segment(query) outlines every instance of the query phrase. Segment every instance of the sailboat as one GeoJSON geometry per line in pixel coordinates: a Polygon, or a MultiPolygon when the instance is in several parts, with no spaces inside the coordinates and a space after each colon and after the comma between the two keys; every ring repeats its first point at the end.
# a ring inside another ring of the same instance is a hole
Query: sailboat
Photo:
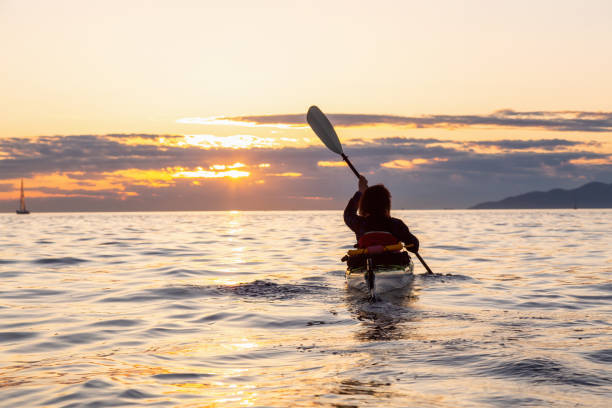
{"type": "Polygon", "coordinates": [[[23,178],[21,181],[21,188],[20,203],[20,207],[16,211],[17,214],[27,214],[31,213],[26,209],[25,202],[24,193],[23,182],[23,178]]]}

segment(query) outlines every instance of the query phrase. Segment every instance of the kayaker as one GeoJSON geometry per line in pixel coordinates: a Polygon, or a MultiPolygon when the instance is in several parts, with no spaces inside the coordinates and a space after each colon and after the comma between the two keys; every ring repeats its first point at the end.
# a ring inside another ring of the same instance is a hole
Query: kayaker
{"type": "Polygon", "coordinates": [[[344,221],[351,230],[355,232],[359,249],[374,245],[391,245],[400,241],[404,243],[409,251],[416,253],[419,248],[419,242],[402,220],[390,216],[391,202],[391,196],[388,190],[384,185],[380,184],[369,187],[367,179],[361,175],[358,184],[358,190],[350,200],[344,211],[344,221]]]}

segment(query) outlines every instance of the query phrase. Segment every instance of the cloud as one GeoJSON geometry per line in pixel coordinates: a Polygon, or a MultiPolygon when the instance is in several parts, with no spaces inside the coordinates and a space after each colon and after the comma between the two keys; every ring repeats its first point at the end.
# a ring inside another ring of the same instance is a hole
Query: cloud
{"type": "MultiPolygon", "coordinates": [[[[572,111],[526,111],[500,110],[487,115],[439,115],[405,116],[369,114],[337,114],[331,113],[327,115],[333,125],[340,127],[372,126],[385,125],[418,128],[445,128],[449,129],[465,127],[530,128],[555,131],[612,132],[612,112],[572,111]]],[[[265,115],[233,116],[208,118],[181,118],[177,122],[194,124],[244,126],[248,127],[267,126],[285,128],[303,127],[307,126],[305,114],[273,114],[265,115]]]]}
{"type": "MultiPolygon", "coordinates": [[[[82,136],[64,136],[42,137],[33,139],[19,138],[0,139],[0,151],[6,152],[10,156],[0,159],[0,177],[13,178],[35,173],[59,171],[68,172],[81,172],[88,174],[104,171],[122,170],[131,168],[148,169],[158,169],[164,167],[206,167],[218,164],[229,164],[237,162],[246,154],[241,149],[223,148],[206,150],[202,146],[194,145],[179,146],[162,143],[152,143],[142,144],[131,141],[131,137],[139,141],[143,135],[118,137],[118,135],[106,136],[84,135],[82,136]]],[[[156,136],[156,139],[178,138],[175,136],[156,136]]]]}
{"type": "Polygon", "coordinates": [[[346,162],[342,161],[318,161],[317,164],[320,167],[343,167],[347,166],[346,162]]]}
{"type": "Polygon", "coordinates": [[[448,161],[448,158],[443,158],[436,157],[429,159],[420,158],[410,159],[412,160],[397,159],[392,161],[381,163],[380,166],[383,167],[393,169],[409,170],[413,169],[418,166],[423,165],[430,164],[436,162],[441,162],[448,161]]]}
{"type": "Polygon", "coordinates": [[[607,157],[603,157],[591,158],[582,157],[575,159],[569,160],[569,163],[575,165],[583,165],[606,166],[612,166],[612,156],[607,157]]]}
{"type": "Polygon", "coordinates": [[[10,192],[13,194],[16,188],[12,183],[0,183],[0,193],[10,192]]]}
{"type": "Polygon", "coordinates": [[[370,145],[374,144],[386,146],[403,146],[415,149],[427,149],[430,153],[432,148],[448,148],[452,150],[475,151],[479,151],[492,153],[496,151],[500,152],[521,151],[569,151],[575,148],[583,148],[591,150],[602,148],[602,143],[594,141],[575,141],[563,139],[548,139],[514,140],[510,139],[500,140],[460,141],[431,138],[422,139],[407,137],[385,137],[368,140],[358,139],[356,145],[370,145]]]}
{"type": "Polygon", "coordinates": [[[253,127],[269,127],[282,129],[299,128],[303,128],[308,127],[305,121],[299,122],[294,121],[296,116],[304,116],[305,120],[305,115],[290,115],[254,116],[226,117],[198,117],[182,118],[177,120],[178,123],[207,125],[253,127]],[[258,120],[261,118],[267,118],[264,120],[258,120]]]}
{"type": "Polygon", "coordinates": [[[291,196],[288,198],[293,198],[302,200],[306,200],[325,201],[330,201],[335,199],[332,197],[309,196],[291,196]]]}
{"type": "Polygon", "coordinates": [[[479,146],[496,147],[501,149],[512,150],[528,150],[533,149],[556,150],[560,148],[572,147],[587,144],[594,146],[600,146],[600,143],[592,142],[585,143],[583,142],[573,141],[561,139],[540,139],[538,140],[503,140],[489,141],[467,142],[468,145],[479,146]]]}
{"type": "Polygon", "coordinates": [[[268,174],[269,176],[278,177],[302,177],[303,174],[298,172],[286,172],[282,173],[272,173],[268,174]]]}
{"type": "MultiPolygon", "coordinates": [[[[30,139],[22,138],[0,139],[0,203],[0,210],[15,210],[20,178],[24,176],[28,203],[38,210],[110,210],[279,209],[341,208],[356,187],[356,180],[338,157],[323,147],[261,147],[246,149],[227,147],[204,148],[198,145],[177,146],[184,137],[167,135],[84,135],[80,136],[53,136],[30,139]]],[[[588,181],[612,182],[612,161],[610,154],[593,142],[581,143],[563,139],[517,141],[511,140],[493,140],[458,142],[438,138],[418,139],[397,137],[347,143],[346,150],[357,169],[373,183],[384,182],[392,191],[395,208],[422,208],[467,207],[479,201],[491,200],[536,189],[575,187],[588,181]]]]}
{"type": "Polygon", "coordinates": [[[225,136],[203,135],[186,135],[185,138],[184,145],[199,146],[206,148],[236,148],[269,147],[278,145],[278,142],[272,138],[264,138],[251,135],[237,135],[225,136]]]}

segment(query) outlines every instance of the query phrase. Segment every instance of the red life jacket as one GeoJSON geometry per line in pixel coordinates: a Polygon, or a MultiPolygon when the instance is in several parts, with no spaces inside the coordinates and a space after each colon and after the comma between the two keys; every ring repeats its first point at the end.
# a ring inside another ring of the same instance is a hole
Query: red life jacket
{"type": "Polygon", "coordinates": [[[388,232],[382,231],[371,231],[366,233],[359,239],[358,244],[358,248],[366,248],[379,245],[382,246],[397,244],[399,241],[394,235],[388,232]]]}

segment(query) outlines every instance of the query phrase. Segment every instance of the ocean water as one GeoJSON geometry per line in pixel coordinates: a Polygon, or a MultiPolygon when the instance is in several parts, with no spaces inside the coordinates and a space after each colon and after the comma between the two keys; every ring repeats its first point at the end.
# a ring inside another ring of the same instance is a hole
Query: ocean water
{"type": "Polygon", "coordinates": [[[341,255],[353,245],[354,237],[343,224],[341,212],[68,213],[62,214],[0,215],[0,407],[92,407],[117,406],[220,407],[328,407],[503,407],[507,406],[608,407],[612,398],[612,210],[471,211],[395,211],[422,241],[421,254],[436,274],[429,277],[416,260],[414,284],[375,303],[346,288],[341,255]]]}

